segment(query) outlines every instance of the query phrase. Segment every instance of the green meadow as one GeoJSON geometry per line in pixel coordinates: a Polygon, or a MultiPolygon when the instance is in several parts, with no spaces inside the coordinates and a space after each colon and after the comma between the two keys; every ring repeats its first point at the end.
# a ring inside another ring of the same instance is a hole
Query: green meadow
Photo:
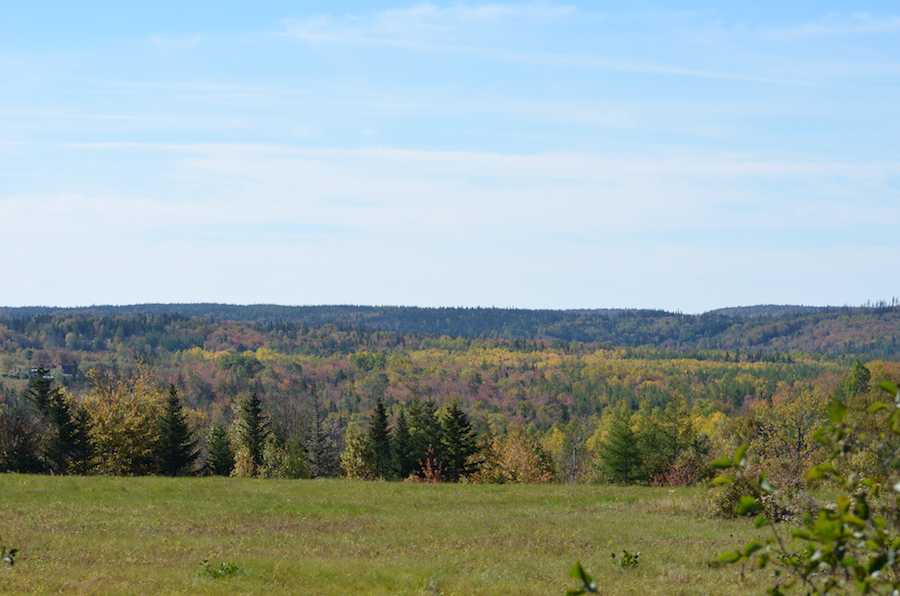
{"type": "Polygon", "coordinates": [[[717,568],[709,564],[716,555],[757,535],[750,522],[713,520],[704,515],[704,489],[547,485],[472,485],[392,483],[339,480],[263,480],[224,478],[175,478],[56,477],[0,475],[0,537],[6,546],[20,549],[14,566],[0,566],[1,594],[461,594],[563,594],[577,585],[567,572],[579,560],[606,594],[763,594],[766,577],[759,573],[742,579],[738,568],[717,568]],[[612,551],[641,551],[640,565],[629,569],[613,564],[612,551]]]}

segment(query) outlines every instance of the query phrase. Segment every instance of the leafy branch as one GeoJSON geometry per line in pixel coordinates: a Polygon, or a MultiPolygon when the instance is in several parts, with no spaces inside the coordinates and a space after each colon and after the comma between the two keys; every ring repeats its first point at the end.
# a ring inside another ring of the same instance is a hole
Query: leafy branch
{"type": "MultiPolygon", "coordinates": [[[[744,563],[753,560],[757,568],[775,567],[776,582],[768,591],[773,596],[783,595],[796,586],[808,594],[818,595],[848,592],[852,587],[861,594],[900,594],[900,535],[900,482],[887,489],[869,478],[861,478],[854,472],[842,472],[834,463],[862,447],[883,447],[891,435],[900,435],[900,393],[892,382],[883,382],[879,387],[893,396],[893,403],[875,402],[868,412],[891,411],[884,421],[885,430],[874,437],[868,437],[847,420],[847,407],[836,401],[828,409],[829,423],[814,436],[829,452],[827,460],[810,468],[806,475],[808,480],[831,479],[843,488],[834,505],[818,508],[815,517],[805,513],[802,525],[791,532],[788,540],[771,519],[761,512],[755,519],[755,526],[771,528],[772,535],[762,542],[752,541],[741,550],[723,553],[717,561],[724,564],[744,563]]],[[[741,446],[732,458],[723,458],[711,464],[723,473],[713,481],[716,485],[734,483],[746,473],[745,446],[741,446]]],[[[737,513],[746,517],[758,512],[763,508],[754,496],[743,496],[738,504],[737,513]]],[[[764,476],[753,486],[762,493],[776,493],[764,476]]],[[[900,454],[893,452],[889,463],[896,469],[900,454]]]]}

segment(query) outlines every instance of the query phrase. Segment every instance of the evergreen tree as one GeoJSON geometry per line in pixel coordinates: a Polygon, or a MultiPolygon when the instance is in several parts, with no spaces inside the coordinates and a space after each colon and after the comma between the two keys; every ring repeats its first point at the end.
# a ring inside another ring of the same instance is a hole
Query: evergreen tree
{"type": "Polygon", "coordinates": [[[91,419],[90,414],[84,407],[76,406],[75,413],[72,424],[69,470],[70,473],[82,475],[90,473],[93,468],[93,459],[95,451],[91,436],[91,419]]]}
{"type": "Polygon", "coordinates": [[[407,478],[414,472],[416,463],[412,456],[412,439],[411,437],[405,409],[400,409],[394,429],[394,434],[391,443],[391,447],[394,473],[402,480],[407,478]]]}
{"type": "Polygon", "coordinates": [[[386,479],[392,476],[391,439],[388,427],[388,417],[383,398],[379,397],[369,426],[368,439],[374,458],[376,476],[386,479]]]}
{"type": "Polygon", "coordinates": [[[169,390],[163,414],[158,424],[159,438],[155,446],[154,453],[157,469],[160,473],[170,476],[176,476],[190,473],[193,464],[199,456],[197,449],[197,441],[193,439],[175,384],[170,384],[169,390]]]}
{"type": "Polygon", "coordinates": [[[238,421],[239,433],[242,446],[246,449],[248,457],[249,473],[254,476],[264,464],[264,446],[269,433],[265,419],[262,411],[261,402],[257,392],[253,392],[241,402],[239,411],[240,417],[238,421]]]}
{"type": "Polygon", "coordinates": [[[851,371],[845,382],[845,390],[847,395],[851,397],[868,391],[871,374],[868,368],[861,364],[858,358],[855,361],[851,371]]]}
{"type": "Polygon", "coordinates": [[[458,402],[454,399],[447,407],[441,419],[442,435],[443,471],[448,480],[455,482],[474,471],[468,460],[477,452],[476,437],[467,415],[459,406],[458,402]]]}
{"type": "Polygon", "coordinates": [[[51,429],[46,451],[46,457],[54,473],[62,475],[70,472],[70,465],[77,447],[76,442],[87,440],[86,432],[79,428],[78,423],[72,412],[72,403],[64,392],[57,388],[50,391],[44,406],[51,429]]]}
{"type": "Polygon", "coordinates": [[[208,454],[208,459],[206,464],[206,468],[212,475],[226,476],[230,476],[235,466],[235,459],[233,450],[226,430],[223,425],[214,425],[207,438],[208,454]]]}
{"type": "Polygon", "coordinates": [[[626,402],[622,402],[612,413],[612,418],[607,439],[601,448],[601,468],[612,482],[624,484],[633,482],[641,477],[642,460],[641,451],[638,445],[638,438],[631,427],[631,410],[626,402]]]}
{"type": "Polygon", "coordinates": [[[42,366],[39,366],[28,383],[28,387],[25,394],[35,407],[36,411],[42,416],[47,417],[51,398],[54,391],[53,385],[54,381],[49,375],[49,371],[42,366]]]}
{"type": "Polygon", "coordinates": [[[417,470],[428,458],[443,460],[441,437],[442,431],[440,421],[437,415],[437,406],[433,400],[422,401],[418,396],[414,396],[410,403],[408,419],[410,430],[410,439],[411,449],[410,456],[417,470]]]}
{"type": "Polygon", "coordinates": [[[0,410],[0,472],[35,473],[45,473],[48,468],[43,458],[40,442],[40,434],[30,418],[12,415],[0,410]]]}

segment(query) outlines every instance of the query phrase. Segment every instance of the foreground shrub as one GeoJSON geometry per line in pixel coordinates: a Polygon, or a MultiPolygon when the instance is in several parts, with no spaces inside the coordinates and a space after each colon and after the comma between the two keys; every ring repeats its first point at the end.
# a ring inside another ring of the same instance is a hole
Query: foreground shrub
{"type": "Polygon", "coordinates": [[[773,523],[777,519],[766,511],[766,501],[779,494],[763,475],[758,482],[751,482],[745,472],[744,446],[732,458],[723,458],[712,464],[726,473],[715,481],[720,484],[743,487],[752,486],[739,499],[736,510],[737,515],[757,515],[755,523],[757,527],[770,527],[773,535],[763,542],[753,541],[740,550],[724,553],[719,560],[723,563],[740,563],[753,559],[758,568],[775,567],[775,582],[768,592],[774,595],[783,595],[795,588],[806,594],[859,593],[900,594],[900,483],[888,487],[852,472],[843,474],[833,463],[863,449],[877,452],[878,444],[889,440],[891,435],[900,435],[900,393],[892,382],[884,382],[880,387],[894,396],[893,404],[875,403],[869,408],[872,413],[887,410],[891,413],[882,420],[883,431],[876,436],[858,432],[854,423],[847,420],[847,406],[835,401],[828,410],[829,423],[816,433],[816,439],[828,453],[828,460],[809,469],[805,477],[812,481],[831,479],[841,487],[842,493],[833,505],[815,508],[814,512],[803,515],[803,525],[792,531],[789,539],[773,523]]]}

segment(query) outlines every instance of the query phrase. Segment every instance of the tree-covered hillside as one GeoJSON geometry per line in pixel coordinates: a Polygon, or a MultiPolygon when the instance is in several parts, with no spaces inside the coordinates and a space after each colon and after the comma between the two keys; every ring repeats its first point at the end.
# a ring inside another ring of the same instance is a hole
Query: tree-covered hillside
{"type": "MultiPolygon", "coordinates": [[[[205,307],[204,317],[179,314],[23,313],[0,319],[0,458],[10,470],[104,470],[108,473],[144,473],[181,468],[158,462],[148,449],[169,435],[168,444],[185,447],[179,460],[191,460],[196,439],[205,471],[230,467],[246,475],[370,475],[380,468],[399,478],[414,472],[426,478],[439,467],[452,477],[462,475],[477,436],[484,478],[507,481],[581,477],[590,469],[613,478],[613,472],[586,464],[599,461],[612,429],[638,429],[641,467],[628,470],[623,478],[647,481],[679,462],[697,465],[710,451],[709,437],[725,445],[739,430],[724,429],[726,421],[793,401],[796,397],[862,394],[872,383],[852,381],[852,370],[861,366],[853,353],[831,354],[791,349],[787,336],[819,347],[839,333],[885,344],[884,331],[898,315],[893,309],[734,318],[718,315],[696,317],[636,311],[609,312],[406,309],[415,316],[403,320],[404,309],[320,308],[344,322],[310,323],[277,317],[265,307],[205,307]],[[558,333],[534,333],[531,338],[472,337],[386,330],[387,322],[416,321],[437,325],[437,312],[452,324],[487,325],[493,315],[514,324],[538,324],[541,315],[558,333]],[[611,336],[626,336],[646,345],[616,346],[610,341],[582,342],[559,337],[579,319],[607,324],[611,336]],[[703,347],[703,334],[740,337],[755,349],[703,347]],[[256,321],[215,320],[230,309],[256,321]],[[35,390],[45,379],[64,393],[35,390]],[[651,332],[679,341],[644,342],[651,332]],[[227,444],[245,445],[230,456],[227,444]],[[447,443],[454,434],[464,438],[460,444],[447,443]],[[89,435],[90,445],[74,440],[89,435]],[[380,451],[382,463],[370,465],[380,451]],[[43,454],[23,459],[22,452],[43,454]]],[[[863,357],[874,378],[898,379],[896,364],[863,357]]]]}
{"type": "MultiPolygon", "coordinates": [[[[650,310],[539,310],[487,308],[439,308],[351,306],[307,306],[191,304],[153,304],[126,306],[98,306],[69,309],[45,307],[0,308],[0,316],[8,328],[17,329],[53,321],[55,316],[91,315],[103,318],[175,315],[215,322],[227,321],[318,326],[326,323],[401,333],[443,335],[472,338],[539,339],[605,343],[610,346],[653,346],[669,349],[710,349],[773,352],[801,351],[828,354],[853,354],[863,357],[892,358],[900,356],[900,305],[894,303],[863,307],[819,308],[792,306],[762,306],[727,309],[696,315],[650,310]]],[[[95,334],[86,328],[73,331],[85,341],[92,341],[95,334]]]]}

